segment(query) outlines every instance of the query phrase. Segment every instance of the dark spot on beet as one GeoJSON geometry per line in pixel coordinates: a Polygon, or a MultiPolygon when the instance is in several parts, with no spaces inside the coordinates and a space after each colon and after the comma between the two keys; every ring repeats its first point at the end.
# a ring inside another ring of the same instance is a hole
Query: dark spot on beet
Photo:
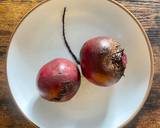
{"type": "Polygon", "coordinates": [[[50,100],[52,101],[60,101],[61,99],[61,97],[56,97],[52,99],[50,100]]]}

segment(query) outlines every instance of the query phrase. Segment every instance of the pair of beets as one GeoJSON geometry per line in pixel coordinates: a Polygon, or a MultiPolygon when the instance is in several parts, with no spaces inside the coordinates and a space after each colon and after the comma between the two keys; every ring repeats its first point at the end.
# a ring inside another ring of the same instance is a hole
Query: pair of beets
{"type": "MultiPolygon", "coordinates": [[[[112,85],[118,82],[123,75],[126,67],[127,59],[126,54],[125,54],[123,49],[120,48],[120,44],[115,41],[111,38],[107,37],[97,37],[89,40],[85,42],[80,52],[80,64],[82,73],[88,80],[96,85],[102,86],[104,87],[112,85]]],[[[77,65],[69,60],[62,58],[58,58],[53,60],[46,64],[41,68],[37,77],[37,85],[40,92],[41,97],[45,99],[50,101],[61,102],[70,100],[77,92],[80,86],[81,80],[81,75],[77,65]]]]}

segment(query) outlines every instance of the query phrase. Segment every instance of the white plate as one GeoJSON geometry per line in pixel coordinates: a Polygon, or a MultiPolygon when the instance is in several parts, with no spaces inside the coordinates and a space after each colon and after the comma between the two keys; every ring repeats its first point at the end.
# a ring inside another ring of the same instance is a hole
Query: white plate
{"type": "Polygon", "coordinates": [[[150,44],[146,35],[140,24],[138,22],[130,12],[116,2],[112,1],[102,0],[51,0],[42,3],[25,16],[16,30],[12,38],[8,53],[7,64],[7,72],[9,85],[13,96],[17,104],[20,109],[28,119],[41,128],[114,128],[123,126],[131,120],[138,112],[144,103],[149,93],[153,76],[153,58],[150,44]],[[45,101],[40,98],[35,84],[37,72],[43,64],[57,57],[64,57],[74,61],[65,46],[62,37],[62,27],[61,20],[64,7],[67,7],[66,18],[66,35],[70,45],[75,54],[79,57],[79,52],[83,42],[92,37],[100,35],[106,36],[104,35],[110,36],[119,41],[126,50],[128,57],[128,63],[125,75],[120,81],[119,83],[111,87],[105,88],[92,85],[83,77],[81,86],[75,97],[70,101],[63,103],[53,103],[45,101]]]}

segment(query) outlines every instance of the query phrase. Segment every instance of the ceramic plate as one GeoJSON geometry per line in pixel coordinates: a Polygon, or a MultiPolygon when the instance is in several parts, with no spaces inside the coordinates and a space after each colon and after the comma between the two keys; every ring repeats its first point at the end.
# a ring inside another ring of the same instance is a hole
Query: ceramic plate
{"type": "Polygon", "coordinates": [[[153,76],[153,58],[150,44],[144,31],[139,23],[129,11],[116,2],[107,0],[81,0],[50,0],[42,3],[25,16],[25,17],[18,26],[12,37],[8,53],[7,64],[7,71],[9,86],[12,94],[19,108],[28,119],[41,128],[115,128],[123,126],[131,120],[138,112],[144,103],[149,93],[153,76]],[[85,41],[96,36],[109,36],[120,42],[122,47],[125,48],[128,58],[128,62],[124,77],[114,86],[104,88],[93,85],[82,76],[82,83],[78,92],[71,101],[63,103],[55,103],[46,101],[40,98],[36,86],[36,76],[40,68],[43,65],[54,58],[61,57],[67,58],[74,61],[65,46],[62,34],[62,16],[64,7],[67,7],[66,18],[66,36],[70,46],[74,53],[79,57],[79,51],[85,41]]]}

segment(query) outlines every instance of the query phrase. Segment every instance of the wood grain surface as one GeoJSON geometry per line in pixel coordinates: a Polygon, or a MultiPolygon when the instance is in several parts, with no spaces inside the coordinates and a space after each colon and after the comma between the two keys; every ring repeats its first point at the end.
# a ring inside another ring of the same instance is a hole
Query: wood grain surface
{"type": "MultiPolygon", "coordinates": [[[[149,96],[147,101],[142,109],[139,113],[125,128],[160,128],[160,0],[116,0],[129,9],[139,20],[142,24],[149,37],[153,49],[155,64],[155,72],[151,92],[149,96]]],[[[18,109],[13,100],[9,90],[6,78],[6,71],[5,67],[6,63],[6,56],[8,47],[10,43],[9,40],[16,26],[20,20],[31,8],[35,6],[43,0],[0,0],[0,128],[35,128],[35,126],[26,119],[18,109]]]]}

